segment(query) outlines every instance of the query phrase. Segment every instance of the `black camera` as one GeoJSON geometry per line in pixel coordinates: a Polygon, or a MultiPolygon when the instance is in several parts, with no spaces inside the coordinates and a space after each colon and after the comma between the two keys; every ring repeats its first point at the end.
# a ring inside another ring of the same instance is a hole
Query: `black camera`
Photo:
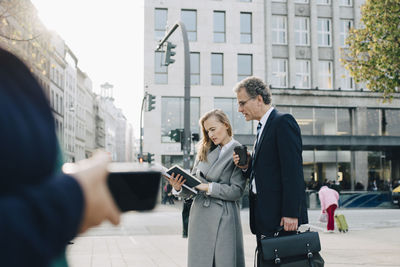
{"type": "Polygon", "coordinates": [[[237,146],[234,148],[234,152],[238,155],[240,159],[238,164],[241,166],[247,165],[246,164],[248,159],[247,158],[247,147],[244,145],[240,145],[242,146],[237,146]]]}
{"type": "Polygon", "coordinates": [[[133,210],[141,211],[153,209],[155,206],[160,185],[161,172],[143,165],[146,164],[122,163],[110,163],[108,168],[110,173],[109,173],[107,181],[110,192],[117,205],[122,212],[133,210]]]}

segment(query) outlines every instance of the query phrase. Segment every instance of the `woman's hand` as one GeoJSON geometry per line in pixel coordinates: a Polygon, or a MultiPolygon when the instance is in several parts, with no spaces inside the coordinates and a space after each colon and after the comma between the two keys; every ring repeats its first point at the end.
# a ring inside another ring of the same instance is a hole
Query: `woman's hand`
{"type": "Polygon", "coordinates": [[[182,178],[184,177],[178,174],[175,178],[175,174],[173,172],[171,175],[171,178],[167,177],[167,178],[169,182],[176,191],[180,191],[182,187],[182,186],[186,180],[182,178]]]}
{"type": "Polygon", "coordinates": [[[208,192],[209,188],[209,184],[207,183],[202,183],[198,185],[195,187],[195,188],[201,191],[203,191],[208,192]]]}

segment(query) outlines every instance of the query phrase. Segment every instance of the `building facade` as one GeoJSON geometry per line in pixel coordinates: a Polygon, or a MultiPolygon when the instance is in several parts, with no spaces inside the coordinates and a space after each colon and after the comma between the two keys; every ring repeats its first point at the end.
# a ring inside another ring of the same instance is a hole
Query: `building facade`
{"type": "Polygon", "coordinates": [[[64,150],[65,160],[68,162],[76,162],[77,158],[81,157],[75,153],[76,151],[76,94],[77,72],[77,65],[78,61],[76,57],[70,49],[66,46],[66,51],[65,58],[66,62],[67,62],[64,75],[65,75],[64,98],[64,126],[65,124],[64,133],[64,150]]]}
{"type": "MultiPolygon", "coordinates": [[[[161,52],[154,52],[157,43],[164,35],[167,24],[170,28],[176,21],[180,20],[185,24],[188,34],[190,44],[191,74],[191,109],[190,120],[192,133],[200,133],[198,122],[200,115],[216,107],[226,109],[231,119],[235,134],[253,134],[253,124],[245,121],[236,111],[236,102],[233,96],[232,89],[236,82],[248,76],[254,75],[263,77],[265,72],[264,61],[265,54],[264,43],[264,24],[252,22],[264,20],[263,1],[256,1],[249,3],[234,1],[207,1],[206,5],[201,1],[145,1],[145,51],[144,82],[146,90],[156,97],[156,109],[144,114],[144,152],[155,153],[155,160],[159,161],[168,166],[182,161],[181,147],[179,143],[174,143],[168,135],[171,130],[183,128],[183,72],[184,68],[182,36],[179,28],[170,39],[172,43],[177,44],[176,50],[175,63],[169,67],[164,67],[160,64],[163,56],[161,52]]],[[[192,145],[192,155],[196,148],[192,145]]]]}
{"type": "MultiPolygon", "coordinates": [[[[37,16],[37,11],[30,0],[22,0],[18,1],[0,1],[0,46],[20,57],[28,66],[35,77],[42,86],[51,107],[55,122],[55,128],[60,145],[64,152],[64,161],[73,162],[90,157],[97,148],[105,149],[113,153],[113,160],[126,161],[125,154],[132,155],[133,142],[126,142],[127,131],[126,120],[121,111],[117,109],[113,102],[105,102],[94,94],[90,77],[78,67],[78,59],[61,37],[55,32],[48,31],[37,16]],[[108,117],[109,125],[116,125],[107,129],[105,121],[108,117]],[[106,147],[106,138],[109,142],[106,147]]],[[[128,157],[132,160],[132,156],[128,157]]]]}
{"type": "Polygon", "coordinates": [[[50,59],[50,83],[49,102],[52,108],[55,121],[57,135],[61,147],[64,147],[64,109],[65,111],[64,102],[64,74],[66,65],[66,61],[64,59],[65,49],[64,51],[65,43],[56,33],[52,32],[51,35],[52,55],[50,59]]]}
{"type": "Polygon", "coordinates": [[[232,90],[237,81],[253,75],[264,79],[271,89],[273,105],[280,111],[293,114],[301,128],[303,139],[303,159],[305,180],[308,184],[323,183],[327,180],[338,181],[345,190],[365,189],[375,180],[381,190],[387,189],[393,181],[400,179],[399,153],[400,129],[400,104],[397,94],[390,103],[383,103],[381,95],[367,91],[350,77],[340,62],[341,50],[346,48],[345,40],[350,27],[360,27],[360,10],[363,0],[222,0],[197,1],[157,0],[145,1],[144,80],[146,92],[156,96],[156,109],[144,114],[144,151],[156,154],[156,159],[166,165],[182,162],[180,144],[172,141],[168,134],[171,130],[183,128],[183,96],[184,76],[182,38],[179,29],[168,39],[176,45],[175,63],[166,67],[162,65],[163,53],[154,51],[159,41],[177,20],[182,20],[188,32],[191,64],[191,133],[199,133],[198,121],[201,115],[215,107],[225,111],[230,119],[237,139],[251,148],[254,141],[255,123],[245,121],[242,115],[237,112],[237,103],[232,90]]]}

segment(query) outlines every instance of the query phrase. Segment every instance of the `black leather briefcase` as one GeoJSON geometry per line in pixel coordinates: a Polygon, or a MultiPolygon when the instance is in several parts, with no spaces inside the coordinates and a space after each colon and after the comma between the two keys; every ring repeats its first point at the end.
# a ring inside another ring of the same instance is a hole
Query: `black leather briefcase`
{"type": "Polygon", "coordinates": [[[279,236],[279,230],[273,237],[261,239],[261,251],[259,251],[257,259],[257,267],[312,267],[324,267],[324,261],[319,252],[321,248],[318,232],[307,231],[303,232],[298,232],[292,235],[279,236]]]}

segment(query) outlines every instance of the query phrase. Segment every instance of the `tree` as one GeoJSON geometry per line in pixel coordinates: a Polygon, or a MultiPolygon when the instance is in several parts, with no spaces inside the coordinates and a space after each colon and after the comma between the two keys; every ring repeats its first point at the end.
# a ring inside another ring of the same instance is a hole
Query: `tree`
{"type": "MultiPolygon", "coordinates": [[[[0,0],[0,46],[4,49],[8,50],[23,59],[28,66],[38,74],[49,77],[49,53],[50,49],[49,42],[49,36],[44,26],[41,22],[37,15],[37,11],[30,0],[0,0]]],[[[47,88],[44,84],[43,88],[47,88]]]]}
{"type": "Polygon", "coordinates": [[[398,91],[400,87],[400,0],[367,0],[361,9],[362,14],[361,21],[363,27],[359,29],[351,29],[346,40],[349,49],[342,49],[342,61],[346,68],[355,79],[356,82],[365,82],[368,89],[375,92],[382,92],[384,99],[392,98],[394,93],[398,91]]]}
{"type": "Polygon", "coordinates": [[[33,7],[30,1],[24,0],[0,0],[0,37],[12,42],[25,41],[31,41],[35,39],[39,36],[37,21],[34,17],[33,7]],[[11,19],[14,23],[9,24],[11,19]],[[15,21],[17,21],[17,26],[15,21]]]}

